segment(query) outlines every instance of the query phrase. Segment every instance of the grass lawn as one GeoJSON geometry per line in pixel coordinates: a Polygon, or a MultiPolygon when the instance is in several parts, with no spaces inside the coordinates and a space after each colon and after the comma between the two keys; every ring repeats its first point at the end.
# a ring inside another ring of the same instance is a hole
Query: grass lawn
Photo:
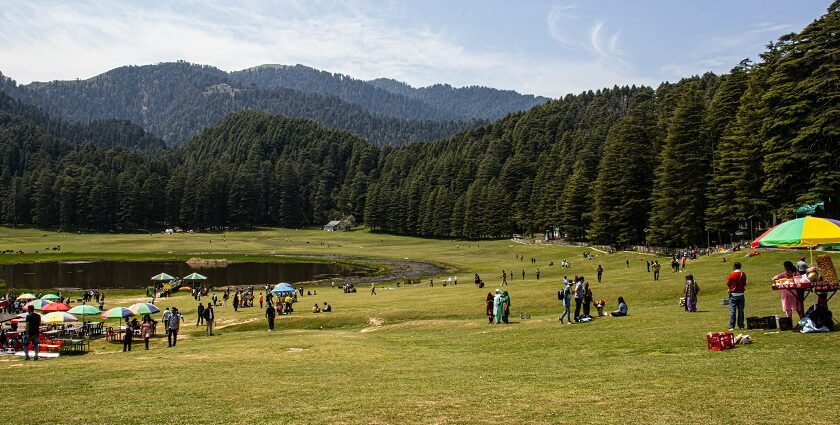
{"type": "MultiPolygon", "coordinates": [[[[0,255],[1,262],[105,258],[143,259],[206,256],[241,258],[248,256],[331,254],[356,257],[425,260],[451,266],[460,279],[457,287],[443,287],[438,275],[435,286],[378,284],[376,297],[363,287],[357,294],[343,294],[340,289],[319,286],[317,296],[302,296],[295,315],[278,317],[277,332],[267,333],[261,309],[218,308],[218,336],[206,337],[196,324],[195,302],[184,294],[158,303],[159,307],[177,306],[187,317],[177,349],[166,348],[165,339],[154,339],[152,349],[121,353],[121,346],[95,340],[91,354],[32,363],[0,356],[6,404],[25,416],[7,416],[7,423],[376,423],[687,423],[840,423],[840,407],[835,398],[840,386],[840,334],[750,331],[754,344],[719,353],[706,350],[705,333],[727,328],[724,282],[733,261],[741,261],[748,276],[747,316],[781,315],[779,294],[769,289],[769,278],[780,271],[782,261],[799,259],[800,252],[767,252],[750,259],[738,254],[716,255],[689,262],[688,272],[694,274],[701,288],[698,313],[688,314],[677,306],[685,275],[663,267],[661,281],[655,283],[643,264],[650,256],[633,253],[599,254],[595,261],[582,258],[584,248],[517,244],[510,241],[465,241],[435,240],[355,232],[273,229],[223,234],[161,235],[78,235],[29,230],[0,229],[0,249],[22,250],[26,253],[0,255]],[[563,274],[587,276],[596,299],[607,299],[607,309],[615,309],[619,294],[628,301],[630,316],[623,318],[598,318],[589,324],[561,325],[556,321],[562,309],[556,297],[563,274]],[[487,325],[484,313],[485,294],[499,285],[501,269],[516,271],[510,287],[513,315],[510,325],[487,325]],[[307,307],[326,301],[333,305],[334,313],[311,314],[307,307]],[[471,283],[473,273],[479,273],[490,288],[478,289],[471,283]],[[595,268],[600,262],[605,270],[603,284],[595,280],[595,268]],[[561,269],[558,262],[567,257],[573,268],[561,269]],[[61,244],[61,254],[42,250],[61,244]],[[540,281],[533,279],[536,266],[542,270],[540,281]]],[[[134,292],[116,291],[107,297],[109,306],[130,304],[140,299],[134,292]]],[[[836,299],[829,305],[840,313],[836,299]]]]}

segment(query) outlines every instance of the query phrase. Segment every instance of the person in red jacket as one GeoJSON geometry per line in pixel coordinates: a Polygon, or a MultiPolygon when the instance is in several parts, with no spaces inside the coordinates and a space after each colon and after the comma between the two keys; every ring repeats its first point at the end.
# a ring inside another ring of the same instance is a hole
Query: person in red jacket
{"type": "Polygon", "coordinates": [[[733,272],[729,274],[727,281],[729,300],[729,331],[734,330],[736,322],[736,313],[738,326],[739,330],[744,328],[744,314],[745,300],[744,295],[747,282],[746,274],[741,271],[741,265],[738,261],[733,264],[733,272]]]}

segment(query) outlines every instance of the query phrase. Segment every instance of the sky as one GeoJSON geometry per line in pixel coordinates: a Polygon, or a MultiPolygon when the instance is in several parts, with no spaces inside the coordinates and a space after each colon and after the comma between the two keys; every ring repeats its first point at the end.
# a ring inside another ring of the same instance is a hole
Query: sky
{"type": "Polygon", "coordinates": [[[417,87],[446,82],[456,86],[481,85],[552,97],[623,84],[652,85],[710,71],[723,74],[746,58],[757,58],[768,43],[787,33],[796,32],[826,12],[831,0],[707,0],[703,1],[601,0],[576,1],[526,0],[323,1],[319,0],[232,1],[216,0],[184,1],[70,1],[0,0],[0,72],[20,83],[88,78],[120,66],[149,64],[179,60],[211,65],[229,71],[265,64],[301,64],[366,80],[381,77],[394,78],[417,87]]]}

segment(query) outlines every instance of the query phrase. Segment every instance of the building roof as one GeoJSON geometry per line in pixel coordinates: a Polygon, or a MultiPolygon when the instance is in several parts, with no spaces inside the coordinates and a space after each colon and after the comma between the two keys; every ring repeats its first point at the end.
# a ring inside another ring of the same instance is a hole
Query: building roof
{"type": "Polygon", "coordinates": [[[338,220],[334,221],[331,221],[326,224],[325,227],[329,227],[338,226],[340,223],[340,221],[336,221],[338,220]]]}

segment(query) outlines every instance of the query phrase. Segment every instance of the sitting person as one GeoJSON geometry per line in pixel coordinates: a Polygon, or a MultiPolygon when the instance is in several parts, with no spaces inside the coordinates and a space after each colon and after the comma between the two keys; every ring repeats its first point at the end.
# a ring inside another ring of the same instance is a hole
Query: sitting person
{"type": "Polygon", "coordinates": [[[622,296],[618,297],[618,301],[619,309],[616,311],[610,312],[611,316],[616,317],[626,316],[628,312],[628,308],[622,296]]]}
{"type": "Polygon", "coordinates": [[[315,303],[311,311],[313,312],[311,313],[320,313],[321,311],[317,303],[315,303]]]}
{"type": "Polygon", "coordinates": [[[818,293],[816,303],[809,308],[804,317],[811,319],[815,327],[818,328],[825,326],[830,331],[834,331],[833,313],[827,308],[827,297],[825,293],[818,293]]]}
{"type": "Polygon", "coordinates": [[[324,306],[322,310],[322,312],[331,312],[332,310],[331,305],[330,305],[326,302],[324,302],[324,306]]]}

